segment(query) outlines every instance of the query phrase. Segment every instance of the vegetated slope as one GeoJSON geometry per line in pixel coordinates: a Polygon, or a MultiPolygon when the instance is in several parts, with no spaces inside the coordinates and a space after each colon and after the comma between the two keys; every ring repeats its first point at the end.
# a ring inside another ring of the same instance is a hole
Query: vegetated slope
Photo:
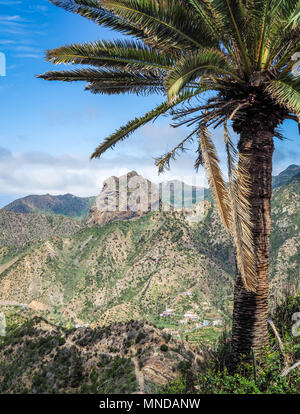
{"type": "Polygon", "coordinates": [[[55,196],[48,194],[44,195],[31,195],[16,200],[4,207],[3,210],[8,210],[13,212],[26,214],[31,213],[37,213],[61,215],[79,219],[83,219],[87,218],[90,209],[95,202],[95,197],[90,197],[84,198],[75,196],[71,194],[59,195],[55,196]]]}
{"type": "MultiPolygon", "coordinates": [[[[232,303],[235,268],[234,263],[234,250],[230,239],[221,224],[217,214],[210,202],[204,202],[204,219],[197,223],[188,222],[192,215],[187,212],[160,212],[150,213],[141,218],[128,221],[116,221],[103,227],[85,228],[74,234],[64,238],[56,237],[31,246],[16,258],[14,251],[5,247],[0,252],[0,264],[10,263],[9,267],[4,268],[0,277],[0,296],[2,300],[29,304],[33,302],[35,307],[47,306],[48,312],[56,315],[57,321],[71,319],[77,324],[92,323],[106,324],[133,319],[156,320],[166,308],[172,309],[179,321],[187,310],[198,315],[200,321],[206,318],[204,308],[209,304],[213,313],[227,312],[232,303]]],[[[295,285],[299,280],[299,242],[300,238],[299,201],[300,184],[297,174],[290,182],[274,190],[273,201],[273,230],[271,238],[271,296],[278,295],[288,283],[295,285]]]]}
{"type": "MultiPolygon", "coordinates": [[[[272,203],[272,226],[270,256],[270,288],[271,298],[275,298],[279,299],[289,287],[299,289],[300,259],[300,174],[298,173],[291,178],[289,182],[273,190],[272,203]]],[[[211,209],[207,218],[195,228],[195,237],[198,243],[207,249],[208,252],[218,258],[223,264],[222,268],[226,271],[231,274],[235,272],[234,256],[234,250],[231,242],[221,224],[216,210],[211,209]]]]}
{"type": "Polygon", "coordinates": [[[273,209],[273,229],[271,237],[271,266],[272,270],[271,275],[271,289],[274,293],[276,290],[278,296],[286,290],[290,290],[290,288],[295,288],[300,291],[300,198],[300,171],[285,185],[275,189],[273,193],[272,205],[273,209]]]}
{"type": "Polygon", "coordinates": [[[95,329],[85,328],[67,330],[56,326],[39,317],[28,315],[23,314],[11,313],[7,315],[7,329],[6,336],[0,340],[0,393],[10,394],[19,393],[94,393],[100,394],[121,393],[127,394],[139,392],[146,393],[154,392],[156,388],[178,378],[180,370],[186,366],[195,371],[202,358],[198,350],[187,343],[175,340],[165,332],[148,323],[132,321],[127,323],[117,323],[108,327],[95,329]]]}
{"type": "Polygon", "coordinates": [[[32,242],[37,242],[35,241],[46,239],[54,235],[59,236],[69,235],[77,231],[83,227],[83,222],[60,216],[49,216],[42,214],[29,214],[15,213],[11,211],[0,210],[0,247],[7,246],[12,246],[17,247],[32,242]]]}
{"type": "Polygon", "coordinates": [[[124,222],[115,222],[101,228],[84,229],[69,237],[51,239],[34,246],[1,275],[0,284],[0,297],[4,300],[15,300],[21,303],[40,302],[61,314],[76,315],[77,319],[86,322],[97,321],[101,324],[142,318],[149,319],[157,317],[167,307],[172,308],[180,314],[193,309],[201,315],[203,302],[213,302],[215,308],[229,301],[232,291],[232,278],[223,268],[219,258],[209,255],[194,243],[193,235],[190,227],[181,214],[175,213],[151,213],[141,219],[124,222]]]}

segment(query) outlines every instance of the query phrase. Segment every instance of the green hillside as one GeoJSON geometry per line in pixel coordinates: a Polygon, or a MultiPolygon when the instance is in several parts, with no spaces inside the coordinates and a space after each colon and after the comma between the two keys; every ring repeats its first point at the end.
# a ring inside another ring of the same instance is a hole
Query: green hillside
{"type": "MultiPolygon", "coordinates": [[[[0,278],[0,293],[2,300],[31,305],[35,309],[41,308],[56,321],[68,321],[74,324],[95,324],[105,325],[118,321],[127,321],[131,319],[142,319],[151,320],[174,331],[181,337],[188,330],[195,339],[199,333],[194,328],[200,323],[207,321],[206,334],[213,339],[218,330],[212,327],[214,321],[222,319],[222,324],[226,323],[231,312],[234,275],[234,252],[231,241],[222,226],[212,204],[206,201],[203,205],[204,218],[196,224],[188,221],[190,214],[186,212],[154,212],[136,220],[116,221],[102,227],[84,228],[66,237],[56,237],[31,245],[19,252],[12,248],[2,247],[1,254],[2,272],[0,278]],[[168,309],[172,311],[166,317],[160,315],[168,309]],[[185,317],[187,312],[194,316],[185,317]]],[[[287,284],[295,285],[299,278],[299,226],[300,184],[296,178],[288,184],[274,190],[273,201],[273,227],[271,253],[271,295],[279,294],[287,284]]],[[[206,332],[201,328],[200,333],[206,332]]]]}

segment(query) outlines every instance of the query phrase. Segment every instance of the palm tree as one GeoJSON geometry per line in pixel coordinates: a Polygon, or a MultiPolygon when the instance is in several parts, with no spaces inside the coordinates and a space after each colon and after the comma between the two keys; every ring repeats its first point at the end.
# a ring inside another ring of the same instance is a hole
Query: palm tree
{"type": "Polygon", "coordinates": [[[271,226],[271,180],[274,137],[283,138],[277,128],[286,118],[299,122],[300,110],[300,80],[293,72],[293,56],[300,48],[300,0],[54,0],[49,0],[54,4],[128,36],[127,40],[102,41],[64,46],[47,52],[47,60],[55,64],[81,65],[78,69],[48,72],[39,76],[45,80],[88,81],[86,89],[93,93],[108,94],[134,93],[139,95],[160,94],[164,97],[163,102],[145,115],[135,119],[106,138],[93,153],[91,158],[98,157],[145,124],[163,114],[171,115],[173,126],[189,125],[192,132],[171,150],[155,161],[160,172],[169,167],[172,160],[193,140],[197,140],[195,168],[204,165],[212,193],[222,221],[235,242],[237,270],[234,298],[232,345],[235,358],[242,354],[249,355],[251,350],[260,351],[268,341],[268,297],[269,241],[271,226]],[[229,186],[224,182],[215,147],[209,128],[224,127],[224,143],[227,149],[229,186]],[[229,124],[239,137],[237,147],[229,136],[229,124]]]}

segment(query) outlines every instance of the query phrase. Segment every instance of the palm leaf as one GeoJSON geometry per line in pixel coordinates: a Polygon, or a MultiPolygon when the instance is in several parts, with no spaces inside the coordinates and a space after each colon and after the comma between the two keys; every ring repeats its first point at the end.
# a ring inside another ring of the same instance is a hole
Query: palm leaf
{"type": "Polygon", "coordinates": [[[198,129],[199,128],[197,128],[183,140],[171,150],[169,151],[165,154],[160,157],[156,158],[155,163],[155,164],[158,168],[158,172],[161,173],[165,171],[170,169],[170,164],[171,160],[175,161],[177,156],[179,153],[183,153],[185,150],[185,144],[193,139],[193,136],[197,133],[198,129]]]}
{"type": "Polygon", "coordinates": [[[245,167],[248,163],[246,158],[242,154],[238,154],[230,138],[227,127],[226,121],[224,127],[224,138],[227,154],[230,199],[231,211],[231,229],[236,249],[237,265],[243,281],[246,290],[255,292],[257,284],[256,259],[253,238],[253,225],[251,219],[251,210],[249,200],[251,185],[250,175],[245,167]]]}
{"type": "Polygon", "coordinates": [[[133,22],[139,27],[145,27],[150,34],[158,39],[160,45],[181,45],[181,47],[201,47],[199,40],[199,32],[192,30],[194,26],[190,24],[193,15],[188,13],[187,1],[178,0],[122,0],[102,0],[102,5],[116,15],[128,21],[133,22]]]}
{"type": "Polygon", "coordinates": [[[46,60],[56,64],[86,64],[100,67],[123,68],[130,67],[131,71],[135,68],[137,70],[144,70],[156,68],[167,70],[171,68],[175,57],[171,54],[166,52],[160,53],[155,49],[146,46],[140,41],[117,40],[113,41],[107,41],[103,40],[94,42],[64,46],[56,49],[48,50],[46,60]]]}
{"type": "Polygon", "coordinates": [[[194,81],[201,76],[203,77],[211,75],[218,78],[225,75],[230,76],[238,81],[241,81],[235,73],[230,61],[226,55],[220,51],[212,49],[203,49],[202,51],[192,56],[183,57],[167,74],[165,83],[168,93],[170,99],[178,94],[182,88],[184,88],[189,82],[194,81]]]}
{"type": "Polygon", "coordinates": [[[110,69],[89,69],[83,69],[64,71],[51,71],[37,77],[50,81],[54,81],[58,80],[67,82],[82,81],[90,82],[86,88],[86,89],[96,93],[108,94],[117,93],[117,94],[130,92],[138,94],[162,93],[163,89],[161,80],[157,77],[155,73],[131,73],[117,69],[112,70],[110,69]]]}
{"type": "Polygon", "coordinates": [[[219,164],[219,160],[216,153],[216,149],[211,137],[211,136],[205,127],[199,131],[198,137],[199,135],[199,141],[203,158],[203,162],[212,194],[214,200],[218,210],[221,219],[224,225],[228,232],[230,232],[231,219],[231,215],[229,207],[229,200],[228,191],[224,180],[222,174],[219,164]]]}
{"type": "Polygon", "coordinates": [[[291,76],[287,76],[282,80],[274,80],[270,81],[266,89],[268,92],[278,104],[286,108],[290,112],[295,113],[299,118],[300,114],[300,78],[294,78],[294,80],[291,76]]]}
{"type": "Polygon", "coordinates": [[[143,30],[137,27],[133,24],[128,21],[126,21],[119,17],[102,7],[102,4],[97,0],[48,0],[53,4],[66,10],[82,16],[94,22],[99,25],[102,25],[111,29],[116,30],[126,35],[132,35],[140,39],[145,38],[143,30]]]}
{"type": "Polygon", "coordinates": [[[188,91],[178,97],[179,98],[171,104],[168,102],[163,103],[147,113],[143,116],[135,119],[129,122],[124,126],[119,129],[114,133],[105,139],[103,143],[99,145],[91,156],[91,158],[99,158],[107,149],[112,148],[120,141],[125,139],[139,128],[144,125],[154,120],[161,115],[164,114],[170,110],[175,106],[181,103],[190,99],[194,96],[194,93],[188,91]]]}

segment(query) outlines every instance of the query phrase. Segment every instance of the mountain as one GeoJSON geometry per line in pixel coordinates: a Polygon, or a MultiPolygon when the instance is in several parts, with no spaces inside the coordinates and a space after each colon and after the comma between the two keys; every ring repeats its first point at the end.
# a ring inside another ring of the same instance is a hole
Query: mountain
{"type": "Polygon", "coordinates": [[[85,198],[77,197],[71,194],[59,195],[55,196],[48,194],[44,195],[32,195],[22,198],[16,200],[4,207],[2,210],[6,210],[18,213],[22,213],[26,214],[31,213],[36,213],[62,215],[73,218],[79,219],[83,219],[87,218],[90,209],[95,202],[95,197],[91,197],[85,198]]]}
{"type": "MultiPolygon", "coordinates": [[[[115,221],[101,227],[84,228],[66,237],[56,237],[33,244],[21,251],[5,252],[2,247],[2,272],[0,282],[0,296],[3,301],[29,305],[33,308],[43,308],[46,315],[53,317],[56,322],[70,321],[74,324],[106,325],[113,323],[145,318],[156,323],[164,323],[164,317],[159,316],[167,309],[172,310],[168,324],[176,331],[187,312],[194,314],[197,321],[224,319],[230,314],[235,270],[234,261],[234,249],[231,241],[221,224],[217,213],[210,202],[204,201],[197,205],[198,211],[155,211],[133,220],[115,221]]],[[[271,238],[271,296],[278,295],[289,285],[296,285],[299,276],[300,204],[300,181],[295,177],[291,182],[275,189],[273,196],[273,230],[271,238]]]]}
{"type": "Polygon", "coordinates": [[[272,185],[273,189],[281,186],[282,185],[286,184],[298,173],[300,173],[300,166],[298,165],[293,165],[295,164],[291,165],[283,171],[278,175],[273,177],[272,180],[272,185]]]}
{"type": "MultiPolygon", "coordinates": [[[[191,376],[197,376],[206,363],[205,354],[198,349],[198,343],[213,343],[230,321],[235,270],[233,245],[222,225],[212,203],[204,199],[191,209],[147,212],[125,217],[116,212],[111,216],[102,216],[102,221],[87,222],[58,215],[20,213],[4,210],[0,212],[0,394],[21,393],[154,393],[162,390],[167,382],[180,379],[187,368],[191,376]],[[6,335],[1,338],[4,314],[6,322],[6,335]]],[[[300,173],[296,171],[288,180],[273,189],[270,282],[271,307],[287,290],[300,289],[300,173]]],[[[112,187],[103,186],[102,199],[112,196],[112,187]]],[[[132,192],[125,196],[131,200],[132,192]]]]}
{"type": "MultiPolygon", "coordinates": [[[[189,215],[183,215],[179,212],[152,212],[139,219],[126,221],[116,221],[100,228],[86,228],[68,237],[61,238],[57,237],[41,242],[14,256],[1,274],[0,285],[0,296],[2,301],[41,306],[50,314],[55,314],[58,320],[66,318],[80,324],[91,323],[106,325],[113,322],[144,318],[146,313],[148,320],[159,320],[162,312],[167,308],[173,309],[177,319],[182,319],[187,310],[195,312],[202,318],[207,310],[217,317],[216,312],[231,300],[233,278],[224,268],[222,261],[207,250],[206,246],[195,242],[192,228],[188,221],[189,215]]],[[[209,215],[212,207],[208,202],[204,213],[209,215]]]]}
{"type": "Polygon", "coordinates": [[[89,394],[109,394],[152,393],[168,382],[178,379],[182,368],[188,366],[191,372],[196,372],[203,358],[192,345],[173,339],[165,332],[148,323],[131,321],[125,324],[114,324],[108,327],[91,329],[83,328],[68,330],[56,326],[50,323],[43,318],[22,312],[21,314],[9,315],[6,320],[8,325],[6,336],[0,340],[0,394],[14,394],[27,393],[38,394],[51,393],[76,394],[80,393],[89,394]]]}
{"type": "MultiPolygon", "coordinates": [[[[226,321],[231,312],[235,270],[233,245],[222,225],[212,203],[203,200],[190,210],[153,211],[138,217],[133,215],[130,220],[123,220],[124,217],[115,216],[106,223],[95,223],[89,227],[78,221],[59,216],[22,215],[5,211],[0,214],[10,214],[22,220],[18,226],[10,226],[11,217],[7,217],[0,225],[5,230],[0,251],[0,295],[2,302],[25,305],[32,309],[39,309],[56,323],[62,323],[66,326],[90,324],[94,326],[103,326],[113,323],[145,318],[169,329],[184,337],[186,330],[192,331],[193,339],[206,332],[212,338],[218,331],[211,326],[218,320],[226,321]],[[206,331],[200,327],[193,332],[194,324],[206,323],[210,328],[206,331]],[[51,219],[53,224],[47,228],[46,223],[51,219]],[[24,241],[31,241],[31,245],[24,245],[24,241]],[[34,221],[23,224],[26,219],[34,221]]],[[[298,173],[287,183],[273,190],[273,231],[271,237],[271,260],[270,283],[271,298],[279,297],[284,290],[299,283],[300,197],[300,181],[298,173]]]]}
{"type": "Polygon", "coordinates": [[[300,282],[299,278],[300,270],[300,171],[293,176],[287,184],[275,189],[273,192],[272,206],[273,228],[271,236],[271,263],[272,269],[271,290],[277,292],[277,296],[283,295],[284,290],[289,290],[293,287],[300,291],[300,282]]]}
{"type": "Polygon", "coordinates": [[[104,181],[102,190],[97,198],[97,204],[91,208],[87,221],[87,225],[91,227],[97,225],[102,226],[117,220],[127,220],[141,217],[148,213],[152,207],[159,206],[159,198],[158,187],[135,172],[137,171],[132,171],[120,177],[113,176],[104,181]],[[151,193],[153,197],[153,202],[151,205],[151,193]],[[143,208],[139,208],[141,204],[143,208]]]}
{"type": "Polygon", "coordinates": [[[88,219],[88,225],[103,225],[119,219],[129,219],[142,216],[151,210],[158,208],[159,202],[165,204],[171,205],[175,208],[181,208],[184,193],[184,207],[189,208],[197,202],[204,199],[204,195],[208,196],[209,190],[199,187],[188,185],[178,180],[174,180],[161,183],[157,185],[144,178],[135,171],[132,171],[120,177],[110,177],[104,181],[102,190],[99,196],[103,203],[108,203],[112,205],[113,211],[109,209],[104,213],[100,214],[96,206],[96,197],[82,198],[69,194],[54,196],[49,194],[43,195],[32,195],[18,199],[7,205],[1,209],[18,213],[31,214],[63,215],[69,217],[77,219],[88,219]],[[130,208],[138,201],[134,195],[138,190],[141,196],[145,201],[148,207],[143,211],[133,211],[134,209],[128,208],[120,214],[119,207],[116,203],[127,203],[130,208]],[[119,187],[130,181],[133,188],[125,189],[125,196],[119,188],[119,187]],[[117,213],[113,212],[117,209],[117,213]]]}
{"type": "Polygon", "coordinates": [[[204,187],[200,187],[189,185],[182,181],[178,180],[170,180],[159,184],[159,188],[161,196],[161,203],[170,205],[176,209],[185,208],[192,208],[194,204],[204,200],[207,191],[204,187]]]}
{"type": "MultiPolygon", "coordinates": [[[[95,206],[96,197],[89,197],[85,198],[79,197],[69,194],[55,196],[47,194],[45,195],[32,195],[18,199],[5,206],[2,210],[6,210],[25,214],[32,213],[36,214],[40,213],[50,215],[62,215],[77,219],[89,219],[89,225],[101,225],[106,224],[117,219],[125,219],[132,218],[143,215],[140,211],[133,214],[128,211],[121,217],[119,214],[114,215],[108,214],[104,214],[100,217],[95,206]]],[[[201,187],[192,186],[178,180],[173,180],[161,183],[157,186],[139,175],[134,171],[131,172],[121,177],[111,177],[103,182],[102,195],[106,195],[110,198],[112,189],[117,188],[120,180],[136,177],[137,181],[141,179],[148,184],[148,191],[142,189],[142,193],[149,193],[150,188],[159,194],[164,190],[166,194],[159,200],[164,204],[169,204],[176,208],[182,208],[183,190],[185,193],[185,208],[191,208],[195,203],[195,199],[198,202],[204,199],[212,201],[211,195],[209,189],[201,187]]],[[[272,183],[274,189],[288,183],[293,176],[300,172],[300,166],[296,165],[290,165],[286,170],[282,171],[279,175],[272,178],[272,183]]],[[[130,200],[130,195],[136,190],[137,186],[128,191],[127,200],[130,200]]],[[[114,198],[110,200],[113,202],[114,198]]]]}
{"type": "Polygon", "coordinates": [[[118,220],[124,220],[137,219],[147,214],[151,211],[180,209],[184,206],[186,208],[190,208],[198,202],[204,200],[204,188],[188,185],[181,181],[175,180],[164,182],[157,185],[144,178],[135,171],[132,171],[120,177],[111,177],[104,181],[102,190],[97,198],[97,204],[91,208],[87,222],[87,226],[102,226],[118,220]]]}

